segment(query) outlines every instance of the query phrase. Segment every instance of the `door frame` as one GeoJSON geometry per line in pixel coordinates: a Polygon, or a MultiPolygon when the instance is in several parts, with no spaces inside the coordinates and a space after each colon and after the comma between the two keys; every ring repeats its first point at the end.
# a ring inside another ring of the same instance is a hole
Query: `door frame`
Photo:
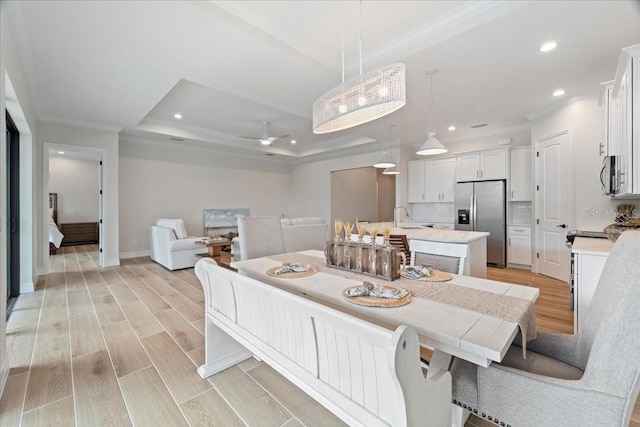
{"type": "MultiPolygon", "coordinates": [[[[539,273],[539,259],[538,255],[540,250],[541,232],[541,228],[538,222],[541,215],[541,203],[539,199],[539,192],[537,189],[540,184],[540,177],[538,165],[538,156],[540,143],[559,136],[566,134],[568,160],[566,165],[567,173],[567,189],[568,199],[567,232],[575,228],[575,209],[574,180],[572,154],[572,141],[570,128],[567,128],[560,131],[555,132],[536,139],[534,146],[534,152],[532,156],[532,166],[534,174],[534,189],[535,195],[533,199],[534,207],[534,218],[533,227],[535,240],[535,244],[532,269],[533,272],[539,273]]],[[[570,270],[569,273],[569,281],[570,279],[570,270]]]]}
{"type": "MultiPolygon", "coordinates": [[[[99,202],[99,247],[101,251],[99,254],[100,267],[107,267],[107,248],[108,224],[107,215],[109,202],[108,197],[106,173],[107,169],[107,154],[106,150],[99,148],[81,146],[61,143],[43,142],[43,220],[45,232],[43,238],[45,241],[43,244],[44,260],[49,260],[48,221],[48,199],[50,184],[50,176],[49,163],[50,159],[49,150],[55,150],[81,152],[89,154],[102,164],[99,166],[100,173],[99,182],[101,193],[96,194],[99,202]]],[[[49,265],[48,261],[44,264],[45,274],[48,273],[49,265]]]]}
{"type": "Polygon", "coordinates": [[[6,141],[7,155],[7,179],[9,183],[7,190],[7,212],[6,219],[10,221],[13,216],[16,220],[17,232],[11,232],[11,223],[3,224],[7,231],[7,292],[7,316],[10,315],[12,308],[21,292],[21,268],[20,257],[21,253],[20,234],[21,227],[20,202],[20,168],[21,164],[20,155],[20,133],[11,116],[10,111],[5,111],[7,133],[12,133],[11,139],[6,141]],[[14,167],[18,170],[13,171],[14,167]],[[9,178],[13,176],[14,180],[9,178]],[[17,215],[11,215],[15,212],[17,215]]]}

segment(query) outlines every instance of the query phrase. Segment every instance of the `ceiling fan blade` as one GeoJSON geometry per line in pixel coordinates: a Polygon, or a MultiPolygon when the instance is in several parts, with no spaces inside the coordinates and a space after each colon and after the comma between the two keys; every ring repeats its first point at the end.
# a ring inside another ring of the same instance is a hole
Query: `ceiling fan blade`
{"type": "Polygon", "coordinates": [[[288,137],[290,135],[288,134],[284,135],[268,137],[267,139],[271,140],[271,142],[275,142],[288,137]]]}
{"type": "Polygon", "coordinates": [[[259,141],[263,139],[263,137],[246,136],[238,136],[238,138],[249,139],[259,141]]]}

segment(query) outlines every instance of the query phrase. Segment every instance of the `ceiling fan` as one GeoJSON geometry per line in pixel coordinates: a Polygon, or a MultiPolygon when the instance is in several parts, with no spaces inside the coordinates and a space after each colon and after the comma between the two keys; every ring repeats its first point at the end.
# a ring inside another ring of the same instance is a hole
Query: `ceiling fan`
{"type": "Polygon", "coordinates": [[[258,137],[240,136],[242,138],[260,141],[261,144],[267,146],[272,144],[272,143],[288,137],[288,134],[284,135],[276,136],[269,136],[267,130],[267,126],[271,123],[267,121],[263,121],[262,123],[264,127],[264,131],[262,136],[258,137]]]}

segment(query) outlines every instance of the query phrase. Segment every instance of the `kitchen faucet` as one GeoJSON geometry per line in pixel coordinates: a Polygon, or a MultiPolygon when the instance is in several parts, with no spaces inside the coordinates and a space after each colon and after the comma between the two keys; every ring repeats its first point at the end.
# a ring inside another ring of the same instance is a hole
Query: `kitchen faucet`
{"type": "Polygon", "coordinates": [[[394,219],[393,224],[394,228],[398,228],[397,212],[399,209],[403,209],[405,212],[406,217],[409,217],[408,209],[403,206],[399,205],[400,206],[395,207],[394,212],[394,219]]]}

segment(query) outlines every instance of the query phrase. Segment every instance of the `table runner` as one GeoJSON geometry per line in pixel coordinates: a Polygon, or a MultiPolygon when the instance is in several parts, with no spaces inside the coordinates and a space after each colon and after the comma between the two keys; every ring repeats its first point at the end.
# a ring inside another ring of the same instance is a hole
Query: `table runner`
{"type": "MultiPolygon", "coordinates": [[[[526,299],[499,294],[458,285],[450,282],[430,282],[414,281],[409,279],[401,278],[391,282],[395,286],[401,287],[410,291],[413,296],[443,303],[517,323],[521,331],[523,338],[522,342],[523,356],[526,360],[526,342],[535,339],[537,335],[535,305],[526,299]]],[[[335,275],[339,271],[354,277],[348,277],[356,280],[368,281],[377,280],[381,283],[388,283],[387,281],[349,270],[343,270],[327,267],[323,259],[317,257],[295,253],[268,256],[275,262],[284,262],[310,264],[319,271],[335,275]]]]}

